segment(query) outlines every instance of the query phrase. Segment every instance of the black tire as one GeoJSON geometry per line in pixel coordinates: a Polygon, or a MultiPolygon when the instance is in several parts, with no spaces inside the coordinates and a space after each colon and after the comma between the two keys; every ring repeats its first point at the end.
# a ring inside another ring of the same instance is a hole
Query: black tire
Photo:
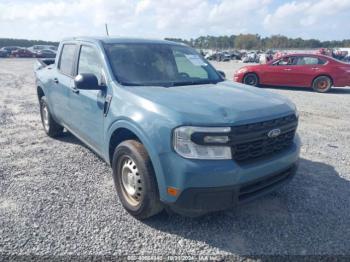
{"type": "Polygon", "coordinates": [[[259,86],[259,80],[258,76],[254,73],[248,73],[244,76],[243,81],[243,83],[247,85],[255,86],[259,86]]]}
{"type": "Polygon", "coordinates": [[[158,188],[152,164],[148,154],[144,146],[139,142],[135,140],[126,140],[117,146],[114,151],[112,165],[114,182],[120,200],[123,206],[131,215],[140,220],[145,219],[160,213],[163,209],[163,205],[160,201],[158,188]],[[133,180],[134,184],[131,190],[134,189],[134,194],[129,194],[130,190],[123,179],[126,175],[128,180],[133,180]],[[129,178],[130,175],[135,169],[136,174],[131,174],[133,178],[129,178]],[[133,168],[128,169],[127,165],[133,168]],[[124,174],[128,171],[127,175],[124,174]]]}
{"type": "Polygon", "coordinates": [[[40,98],[40,111],[41,119],[43,126],[44,130],[48,136],[52,137],[56,137],[61,135],[63,133],[63,129],[65,129],[55,121],[52,117],[50,113],[46,97],[44,96],[40,98]]]}
{"type": "Polygon", "coordinates": [[[313,90],[320,93],[325,93],[329,91],[330,91],[331,87],[332,87],[333,83],[331,78],[327,76],[321,76],[317,77],[313,80],[312,85],[313,90]]]}

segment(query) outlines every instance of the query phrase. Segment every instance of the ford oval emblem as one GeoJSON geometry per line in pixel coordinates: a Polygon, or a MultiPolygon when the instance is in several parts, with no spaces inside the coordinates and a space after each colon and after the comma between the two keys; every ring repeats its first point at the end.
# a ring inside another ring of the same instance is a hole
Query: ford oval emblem
{"type": "Polygon", "coordinates": [[[269,136],[267,137],[273,138],[277,137],[281,134],[281,130],[278,128],[274,129],[273,129],[269,131],[267,135],[269,136]]]}

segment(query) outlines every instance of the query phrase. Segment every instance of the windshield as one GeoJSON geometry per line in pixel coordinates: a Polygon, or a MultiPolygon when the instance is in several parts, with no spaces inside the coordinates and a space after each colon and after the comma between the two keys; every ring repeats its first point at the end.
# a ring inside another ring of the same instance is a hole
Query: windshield
{"type": "Polygon", "coordinates": [[[120,83],[124,85],[152,85],[163,86],[190,85],[212,83],[216,83],[224,80],[210,64],[206,61],[194,50],[188,47],[184,46],[166,44],[134,43],[128,44],[105,44],[105,49],[115,76],[120,83]]]}

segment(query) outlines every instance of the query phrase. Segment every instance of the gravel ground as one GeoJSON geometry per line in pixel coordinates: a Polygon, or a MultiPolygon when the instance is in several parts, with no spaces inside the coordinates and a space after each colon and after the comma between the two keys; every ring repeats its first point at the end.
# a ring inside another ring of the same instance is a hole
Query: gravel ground
{"type": "MultiPolygon", "coordinates": [[[[330,94],[320,94],[300,89],[285,89],[269,88],[270,91],[285,95],[297,104],[300,114],[299,132],[303,142],[300,166],[297,176],[292,182],[275,193],[238,208],[194,219],[164,214],[143,222],[134,219],[124,211],[116,195],[109,166],[68,133],[60,139],[52,139],[45,135],[40,122],[33,72],[33,59],[0,59],[0,254],[71,255],[163,255],[167,254],[186,255],[234,255],[258,258],[263,255],[280,254],[327,255],[350,254],[350,89],[334,89],[330,94]]],[[[214,64],[217,68],[225,71],[228,78],[232,80],[232,72],[243,64],[230,62],[214,64]]]]}

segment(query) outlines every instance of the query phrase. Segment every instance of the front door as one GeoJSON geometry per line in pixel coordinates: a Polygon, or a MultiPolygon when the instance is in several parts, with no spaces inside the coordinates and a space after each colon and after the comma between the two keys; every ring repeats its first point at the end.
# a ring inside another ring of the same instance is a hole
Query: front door
{"type": "MultiPolygon", "coordinates": [[[[70,125],[77,134],[98,152],[102,152],[102,149],[101,145],[104,138],[103,134],[104,120],[104,106],[106,94],[106,90],[78,90],[74,88],[70,91],[69,105],[71,116],[71,121],[70,125]]],[[[91,45],[82,45],[80,48],[77,67],[77,74],[84,73],[94,73],[98,79],[101,79],[102,69],[102,65],[100,56],[95,47],[91,45]]]]}
{"type": "Polygon", "coordinates": [[[292,56],[287,56],[278,60],[273,63],[266,66],[266,70],[265,71],[263,84],[268,84],[278,86],[292,86],[294,82],[293,74],[295,73],[294,70],[295,65],[296,61],[296,58],[292,56]]]}

